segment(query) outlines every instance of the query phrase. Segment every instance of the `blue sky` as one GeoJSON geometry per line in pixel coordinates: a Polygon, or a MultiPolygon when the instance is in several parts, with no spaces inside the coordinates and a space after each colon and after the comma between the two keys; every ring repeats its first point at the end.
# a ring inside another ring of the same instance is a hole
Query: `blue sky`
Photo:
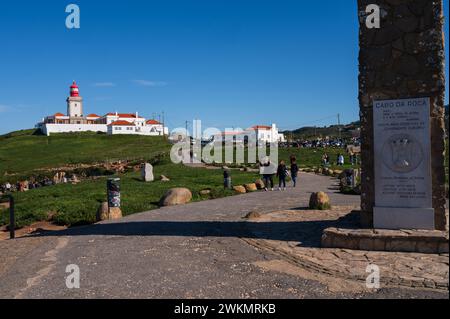
{"type": "MultiPolygon", "coordinates": [[[[114,1],[72,0],[81,7],[81,30],[68,30],[65,26],[65,8],[71,1],[56,0],[52,1],[2,1],[0,7],[0,133],[31,127],[44,116],[58,112],[66,112],[65,100],[72,80],[77,80],[84,100],[84,112],[102,114],[113,111],[138,112],[148,117],[164,111],[170,128],[184,126],[184,121],[200,118],[205,126],[224,127],[247,127],[251,125],[277,123],[282,129],[291,129],[307,125],[328,125],[336,122],[336,114],[340,112],[343,123],[358,119],[357,83],[358,31],[356,0],[333,1],[197,0],[144,0],[114,1]]],[[[444,3],[448,13],[448,0],[444,3]]]]}

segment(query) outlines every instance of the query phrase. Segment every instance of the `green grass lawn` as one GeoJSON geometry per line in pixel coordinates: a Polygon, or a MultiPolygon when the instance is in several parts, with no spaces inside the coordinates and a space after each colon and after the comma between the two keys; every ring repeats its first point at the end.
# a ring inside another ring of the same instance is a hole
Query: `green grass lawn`
{"type": "Polygon", "coordinates": [[[49,136],[33,135],[34,130],[28,130],[5,135],[0,137],[0,182],[8,181],[13,182],[30,175],[37,169],[54,168],[70,164],[90,164],[98,162],[123,160],[128,159],[148,159],[160,152],[168,152],[170,145],[161,137],[131,136],[132,135],[112,136],[101,134],[89,133],[67,134],[57,134],[49,136]],[[5,173],[18,175],[5,176],[5,173]]]}
{"type": "MultiPolygon", "coordinates": [[[[52,220],[59,224],[66,225],[74,225],[87,224],[95,222],[95,214],[101,202],[106,201],[106,177],[95,180],[88,180],[76,185],[64,184],[32,190],[22,193],[15,193],[17,226],[21,227],[37,221],[47,220],[49,216],[54,215],[52,220]]],[[[155,181],[148,183],[140,181],[138,173],[129,173],[118,176],[121,180],[122,209],[124,216],[157,208],[159,200],[166,190],[175,187],[188,187],[192,192],[194,201],[233,195],[234,191],[224,190],[222,170],[211,170],[200,168],[190,168],[170,163],[154,166],[155,178],[163,174],[172,180],[168,182],[155,181]],[[198,192],[204,189],[211,189],[211,194],[203,197],[198,192]]],[[[253,182],[259,178],[259,174],[235,171],[231,171],[234,185],[253,182]]],[[[0,216],[0,224],[7,224],[10,218],[5,210],[0,216]]]]}

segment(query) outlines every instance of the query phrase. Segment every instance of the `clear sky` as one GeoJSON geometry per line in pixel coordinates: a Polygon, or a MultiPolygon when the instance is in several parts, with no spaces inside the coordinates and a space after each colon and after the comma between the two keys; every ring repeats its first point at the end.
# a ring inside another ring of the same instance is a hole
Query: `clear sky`
{"type": "MultiPolygon", "coordinates": [[[[292,129],[307,125],[328,125],[337,122],[336,114],[340,112],[343,123],[358,120],[358,26],[356,0],[323,1],[287,0],[148,0],[137,1],[71,0],[81,7],[81,30],[68,30],[65,26],[65,8],[71,1],[57,0],[31,1],[1,1],[0,6],[0,133],[31,127],[44,116],[67,110],[65,102],[72,79],[77,81],[84,100],[84,113],[137,112],[148,117],[164,110],[170,128],[184,126],[185,120],[201,119],[204,125],[218,127],[247,127],[251,125],[276,123],[283,129],[292,129]]],[[[448,0],[444,1],[448,18],[448,0]]]]}

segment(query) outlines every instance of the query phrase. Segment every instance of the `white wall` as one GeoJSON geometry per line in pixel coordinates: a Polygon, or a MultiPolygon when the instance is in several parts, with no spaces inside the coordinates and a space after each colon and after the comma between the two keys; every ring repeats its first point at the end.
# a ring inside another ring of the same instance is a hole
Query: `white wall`
{"type": "Polygon", "coordinates": [[[135,132],[135,126],[113,126],[109,125],[107,129],[107,133],[110,135],[134,135],[138,134],[135,132]]]}
{"type": "MultiPolygon", "coordinates": [[[[114,131],[110,130],[117,126],[108,126],[105,124],[41,124],[37,124],[36,127],[40,128],[45,135],[49,136],[50,134],[61,133],[88,132],[101,132],[111,134],[133,134],[137,135],[158,136],[162,136],[162,126],[160,127],[156,126],[155,128],[160,129],[155,132],[151,132],[152,126],[136,127],[135,126],[129,127],[133,130],[127,130],[127,126],[119,126],[123,129],[112,132],[114,131]]],[[[164,129],[166,135],[169,135],[169,130],[166,126],[164,129]]]]}
{"type": "Polygon", "coordinates": [[[107,133],[107,125],[103,124],[44,124],[41,128],[44,134],[48,136],[53,133],[62,133],[83,132],[100,132],[107,133]]]}

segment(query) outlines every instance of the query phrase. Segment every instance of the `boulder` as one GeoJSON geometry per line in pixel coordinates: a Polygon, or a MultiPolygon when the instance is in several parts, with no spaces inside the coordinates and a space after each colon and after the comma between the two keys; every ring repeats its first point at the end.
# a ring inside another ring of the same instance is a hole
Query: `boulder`
{"type": "Polygon", "coordinates": [[[209,189],[203,189],[205,190],[201,190],[199,193],[200,195],[205,196],[210,194],[211,192],[211,190],[209,189]]]}
{"type": "Polygon", "coordinates": [[[327,210],[331,208],[329,196],[325,193],[323,192],[318,192],[316,193],[312,193],[310,198],[309,207],[310,209],[321,210],[327,210]]]}
{"type": "Polygon", "coordinates": [[[153,168],[152,164],[146,163],[142,166],[141,173],[142,180],[146,182],[150,182],[154,181],[153,168]]]}
{"type": "Polygon", "coordinates": [[[121,219],[122,217],[122,213],[121,208],[117,207],[114,207],[110,208],[109,216],[109,220],[114,220],[121,219]]]}
{"type": "Polygon", "coordinates": [[[255,186],[256,184],[257,189],[261,190],[265,188],[265,184],[263,180],[259,179],[255,181],[255,186]]]}
{"type": "Polygon", "coordinates": [[[330,176],[334,176],[334,171],[330,169],[327,171],[327,175],[330,176]]]}
{"type": "Polygon", "coordinates": [[[187,203],[191,201],[192,199],[192,194],[190,190],[186,188],[174,188],[169,190],[163,195],[163,196],[160,201],[160,206],[169,206],[182,205],[187,203]]]}
{"type": "Polygon", "coordinates": [[[118,207],[109,208],[108,206],[108,202],[103,202],[100,206],[97,212],[96,217],[97,222],[101,221],[121,219],[122,217],[122,212],[120,208],[118,207]]]}
{"type": "Polygon", "coordinates": [[[71,182],[72,184],[76,184],[80,183],[80,181],[77,176],[78,175],[73,174],[72,179],[71,177],[71,182]]]}
{"type": "Polygon", "coordinates": [[[244,186],[247,192],[254,192],[258,190],[258,189],[255,183],[251,183],[249,184],[245,184],[245,186],[244,186]]]}
{"type": "Polygon", "coordinates": [[[247,192],[245,187],[241,185],[239,186],[234,186],[233,189],[235,192],[242,194],[245,194],[247,192]]]}
{"type": "Polygon", "coordinates": [[[335,175],[339,176],[344,172],[342,170],[334,170],[335,175]]]}
{"type": "Polygon", "coordinates": [[[168,182],[171,180],[169,178],[163,175],[160,176],[160,181],[164,182],[168,182]]]}

